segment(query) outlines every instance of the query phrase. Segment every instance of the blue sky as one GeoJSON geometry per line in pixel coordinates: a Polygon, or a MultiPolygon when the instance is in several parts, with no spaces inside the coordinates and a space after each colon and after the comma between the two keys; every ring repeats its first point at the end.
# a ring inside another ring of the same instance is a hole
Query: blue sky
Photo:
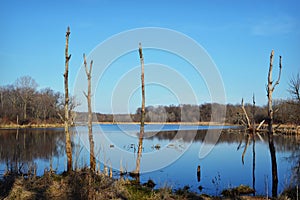
{"type": "MultiPolygon", "coordinates": [[[[287,91],[289,78],[300,71],[299,59],[300,55],[300,2],[296,0],[292,1],[258,1],[191,1],[108,1],[85,0],[71,1],[61,1],[57,0],[49,1],[32,0],[22,1],[10,0],[12,1],[1,1],[0,12],[0,75],[0,85],[12,84],[19,76],[31,75],[39,83],[39,88],[50,87],[57,91],[63,91],[64,54],[65,36],[66,27],[71,26],[70,45],[69,51],[72,55],[70,63],[70,86],[72,87],[82,63],[82,53],[88,54],[99,44],[114,35],[127,30],[146,27],[158,27],[171,29],[183,33],[197,42],[207,51],[218,68],[224,83],[228,103],[239,104],[243,96],[246,102],[251,102],[252,94],[255,93],[257,104],[262,105],[266,104],[266,83],[271,49],[275,50],[273,78],[278,76],[278,56],[282,55],[283,68],[281,82],[277,87],[274,93],[274,98],[291,98],[287,91]]],[[[154,104],[174,104],[178,103],[174,95],[164,89],[151,85],[147,95],[147,105],[154,104]]],[[[169,55],[157,54],[145,50],[145,64],[152,62],[167,64],[186,76],[189,81],[194,72],[188,70],[180,70],[180,67],[174,65],[176,58],[168,62],[169,55]]],[[[202,79],[198,77],[189,82],[195,90],[199,104],[211,101],[202,79]]],[[[100,97],[95,104],[97,112],[111,112],[110,102],[106,96],[109,92],[102,91],[99,85],[96,96],[100,97]]],[[[138,89],[129,101],[131,105],[129,111],[133,112],[140,105],[138,89]]],[[[123,66],[127,63],[126,59],[135,59],[126,69],[130,70],[139,65],[138,55],[130,54],[124,60],[123,66]]],[[[113,79],[107,78],[105,83],[108,88],[115,88],[113,79]]],[[[117,69],[116,69],[110,73],[121,72],[117,69]]],[[[122,65],[120,58],[116,64],[122,65]]]]}

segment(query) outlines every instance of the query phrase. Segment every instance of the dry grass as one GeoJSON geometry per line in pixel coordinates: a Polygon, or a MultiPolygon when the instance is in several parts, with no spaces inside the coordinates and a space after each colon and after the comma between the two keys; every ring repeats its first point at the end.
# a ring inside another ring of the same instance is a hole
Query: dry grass
{"type": "Polygon", "coordinates": [[[76,172],[72,172],[69,174],[55,175],[57,174],[47,173],[41,177],[29,177],[25,178],[20,176],[5,176],[4,181],[0,181],[0,199],[57,199],[97,199],[101,200],[106,199],[143,200],[155,200],[159,199],[174,200],[181,199],[185,200],[192,199],[203,199],[201,196],[187,191],[181,194],[173,193],[170,188],[162,188],[158,190],[154,190],[149,187],[134,183],[128,180],[115,180],[108,177],[103,174],[96,174],[87,169],[76,172]]]}
{"type": "Polygon", "coordinates": [[[64,124],[57,123],[53,124],[45,124],[41,123],[43,124],[29,124],[25,125],[9,124],[0,124],[0,128],[4,129],[8,129],[25,128],[57,128],[64,127],[64,124]]]}
{"type": "MultiPolygon", "coordinates": [[[[179,189],[174,192],[170,188],[166,187],[156,190],[146,186],[146,184],[141,185],[128,180],[115,180],[108,177],[103,174],[97,174],[93,173],[88,169],[84,169],[76,172],[75,171],[68,174],[66,173],[59,175],[47,172],[41,177],[27,177],[17,176],[13,174],[5,176],[3,180],[0,180],[0,199],[20,199],[24,200],[39,199],[56,199],[60,200],[69,199],[88,199],[99,200],[108,199],[141,200],[156,200],[160,199],[171,200],[199,200],[206,199],[204,200],[221,199],[241,199],[245,200],[260,199],[266,199],[266,197],[238,196],[235,192],[233,196],[225,197],[213,197],[206,195],[200,195],[189,191],[189,187],[184,187],[183,189],[179,189]]],[[[288,190],[286,194],[282,194],[278,199],[286,199],[292,193],[288,190]]]]}
{"type": "MultiPolygon", "coordinates": [[[[107,177],[102,174],[98,175],[92,173],[88,170],[84,170],[79,172],[72,172],[69,174],[55,175],[57,174],[46,173],[44,176],[35,178],[31,177],[27,178],[20,177],[12,178],[15,182],[10,186],[8,183],[7,187],[2,186],[1,191],[7,191],[4,193],[1,192],[0,199],[4,198],[5,199],[126,199],[123,194],[122,186],[121,182],[116,181],[107,177]]],[[[7,182],[11,178],[6,177],[7,182]]],[[[6,185],[6,183],[1,184],[6,185]]]]}

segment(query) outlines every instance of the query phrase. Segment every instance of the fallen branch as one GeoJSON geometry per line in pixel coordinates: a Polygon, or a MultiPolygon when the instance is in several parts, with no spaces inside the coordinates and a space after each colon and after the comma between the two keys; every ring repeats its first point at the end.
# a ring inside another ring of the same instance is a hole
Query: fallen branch
{"type": "Polygon", "coordinates": [[[258,132],[259,130],[264,123],[266,121],[264,120],[262,121],[261,122],[257,128],[256,129],[258,132]]]}
{"type": "Polygon", "coordinates": [[[243,97],[242,99],[242,103],[241,101],[242,107],[242,109],[245,115],[247,122],[247,128],[250,128],[251,127],[249,118],[245,109],[244,104],[243,97]]]}

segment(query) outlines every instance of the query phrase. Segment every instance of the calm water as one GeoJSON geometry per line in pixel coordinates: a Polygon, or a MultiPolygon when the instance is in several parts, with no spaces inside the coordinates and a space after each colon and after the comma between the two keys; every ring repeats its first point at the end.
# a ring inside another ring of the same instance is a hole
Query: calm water
{"type": "MultiPolygon", "coordinates": [[[[154,180],[158,187],[168,186],[174,189],[189,185],[192,191],[206,193],[214,195],[220,193],[223,189],[240,185],[248,185],[256,188],[256,194],[270,194],[272,183],[270,154],[267,136],[262,136],[264,140],[248,138],[246,134],[240,133],[227,133],[219,135],[218,127],[210,127],[209,133],[204,126],[154,125],[147,125],[145,137],[143,141],[143,154],[141,160],[141,182],[145,182],[149,179],[154,180]],[[197,176],[197,165],[201,166],[200,181],[197,176]],[[244,163],[241,156],[245,150],[244,163]],[[199,186],[203,187],[201,192],[199,186]],[[249,139],[248,147],[246,144],[249,139]]],[[[0,177],[8,169],[20,169],[24,172],[30,168],[36,167],[38,175],[42,175],[45,169],[49,169],[50,165],[59,173],[63,172],[66,168],[64,129],[56,129],[38,129],[0,130],[0,177]]],[[[118,179],[120,166],[128,172],[135,169],[136,155],[138,139],[139,126],[135,125],[93,125],[95,145],[95,152],[101,171],[104,164],[114,169],[114,176],[118,179]]],[[[281,137],[273,137],[276,153],[279,183],[278,188],[279,193],[286,187],[293,182],[293,169],[299,161],[300,146],[295,137],[281,137]]],[[[87,127],[82,127],[71,128],[72,136],[74,168],[80,168],[88,165],[89,161],[87,127]]]]}

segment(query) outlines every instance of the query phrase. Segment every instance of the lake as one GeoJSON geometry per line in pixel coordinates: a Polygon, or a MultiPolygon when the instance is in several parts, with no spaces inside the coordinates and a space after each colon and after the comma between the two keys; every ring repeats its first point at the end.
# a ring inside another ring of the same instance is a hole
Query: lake
{"type": "MultiPolygon", "coordinates": [[[[235,127],[222,127],[229,130],[222,133],[219,126],[162,125],[156,124],[154,125],[146,125],[142,152],[140,181],[144,183],[151,179],[157,184],[156,188],[168,186],[174,189],[189,186],[192,191],[214,195],[219,194],[224,189],[233,187],[243,184],[255,188],[257,195],[270,195],[272,188],[272,171],[268,137],[264,135],[252,137],[242,132],[234,131],[235,127]],[[196,174],[198,166],[200,166],[200,174],[196,174]]],[[[38,175],[43,175],[45,169],[53,168],[58,174],[66,170],[65,142],[64,130],[60,128],[38,128],[34,129],[0,129],[0,176],[1,178],[7,169],[25,172],[35,167],[38,175]]],[[[97,160],[97,167],[103,172],[104,165],[113,168],[113,174],[115,178],[120,178],[119,169],[129,172],[134,170],[137,156],[139,126],[132,124],[104,124],[93,126],[95,146],[95,153],[97,160]]],[[[294,167],[299,165],[300,143],[295,136],[274,136],[278,174],[278,193],[295,181],[294,167]]],[[[71,127],[73,154],[73,168],[81,168],[89,165],[89,148],[87,127],[83,126],[71,127]]],[[[128,174],[123,177],[131,179],[128,174]]]]}

